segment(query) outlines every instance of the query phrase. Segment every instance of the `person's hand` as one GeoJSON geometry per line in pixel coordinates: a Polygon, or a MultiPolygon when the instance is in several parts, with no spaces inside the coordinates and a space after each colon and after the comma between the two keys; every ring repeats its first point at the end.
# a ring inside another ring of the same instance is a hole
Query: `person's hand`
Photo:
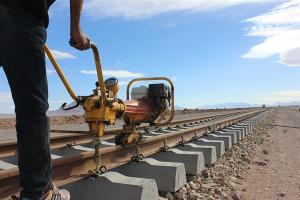
{"type": "Polygon", "coordinates": [[[70,45],[75,48],[82,51],[90,48],[91,47],[90,40],[85,33],[78,29],[79,30],[71,31],[70,37],[71,35],[70,41],[70,45]]]}

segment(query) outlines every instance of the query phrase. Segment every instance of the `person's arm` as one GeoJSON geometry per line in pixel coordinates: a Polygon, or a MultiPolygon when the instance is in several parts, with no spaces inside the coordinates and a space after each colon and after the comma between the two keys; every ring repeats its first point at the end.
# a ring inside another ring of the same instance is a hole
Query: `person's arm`
{"type": "Polygon", "coordinates": [[[82,9],[83,1],[84,0],[70,0],[70,35],[71,37],[70,42],[71,46],[79,50],[85,50],[89,48],[90,48],[90,41],[89,39],[84,32],[81,31],[80,24],[80,18],[82,9]]]}

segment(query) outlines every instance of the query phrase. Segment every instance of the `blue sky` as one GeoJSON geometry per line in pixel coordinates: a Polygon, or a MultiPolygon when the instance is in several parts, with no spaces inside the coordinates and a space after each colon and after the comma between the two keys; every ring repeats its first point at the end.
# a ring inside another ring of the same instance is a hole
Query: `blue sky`
{"type": "MultiPolygon", "coordinates": [[[[227,102],[244,102],[255,104],[296,101],[300,101],[300,1],[252,0],[213,1],[209,0],[121,0],[85,0],[82,21],[82,28],[100,49],[103,68],[107,77],[114,76],[118,77],[122,85],[119,97],[124,98],[126,83],[134,77],[168,76],[175,82],[176,105],[187,107],[196,107],[227,102]]],[[[56,57],[77,95],[86,95],[90,93],[96,80],[94,63],[91,51],[81,52],[71,48],[68,44],[69,38],[69,13],[68,1],[58,0],[50,10],[50,25],[48,29],[48,46],[53,49],[56,57]]],[[[64,102],[72,102],[50,63],[47,61],[50,109],[55,110],[64,102]]],[[[3,70],[0,68],[0,113],[13,113],[13,106],[8,85],[3,70]]]]}

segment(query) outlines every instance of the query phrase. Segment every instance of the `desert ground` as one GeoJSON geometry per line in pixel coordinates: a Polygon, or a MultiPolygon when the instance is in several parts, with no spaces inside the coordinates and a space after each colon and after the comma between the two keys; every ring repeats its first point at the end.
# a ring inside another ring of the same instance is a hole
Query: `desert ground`
{"type": "Polygon", "coordinates": [[[262,124],[238,144],[233,146],[233,148],[220,158],[214,165],[203,171],[201,175],[197,177],[178,192],[177,198],[183,200],[209,199],[258,200],[300,200],[300,113],[298,107],[286,107],[284,108],[275,108],[263,124],[262,124]]]}

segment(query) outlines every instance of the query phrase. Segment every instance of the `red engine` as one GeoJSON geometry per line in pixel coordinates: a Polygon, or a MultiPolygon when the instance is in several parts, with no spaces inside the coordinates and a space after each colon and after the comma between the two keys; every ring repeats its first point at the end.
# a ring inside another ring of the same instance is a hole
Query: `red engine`
{"type": "Polygon", "coordinates": [[[148,88],[144,86],[133,88],[131,94],[131,100],[125,101],[126,109],[125,114],[123,118],[126,124],[138,125],[142,123],[148,123],[153,124],[156,119],[164,112],[168,109],[168,104],[170,104],[170,92],[168,87],[164,84],[150,84],[148,88]]]}

